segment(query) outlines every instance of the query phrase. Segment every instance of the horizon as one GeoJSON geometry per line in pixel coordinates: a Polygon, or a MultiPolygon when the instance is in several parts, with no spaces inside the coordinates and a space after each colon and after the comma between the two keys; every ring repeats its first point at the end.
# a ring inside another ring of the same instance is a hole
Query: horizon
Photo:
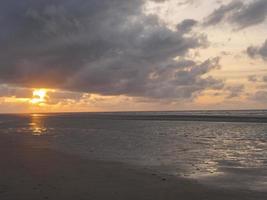
{"type": "Polygon", "coordinates": [[[267,109],[242,109],[232,110],[222,109],[214,110],[216,109],[210,110],[199,110],[195,109],[197,110],[139,110],[133,111],[135,110],[123,111],[77,111],[67,112],[63,111],[59,112],[20,112],[12,112],[6,113],[0,112],[0,115],[10,115],[8,114],[15,115],[21,115],[28,114],[32,115],[39,114],[78,114],[88,114],[107,113],[162,113],[160,112],[164,113],[164,112],[168,113],[173,113],[178,112],[176,113],[183,112],[218,112],[222,111],[223,112],[227,112],[252,111],[267,111],[267,109]]]}

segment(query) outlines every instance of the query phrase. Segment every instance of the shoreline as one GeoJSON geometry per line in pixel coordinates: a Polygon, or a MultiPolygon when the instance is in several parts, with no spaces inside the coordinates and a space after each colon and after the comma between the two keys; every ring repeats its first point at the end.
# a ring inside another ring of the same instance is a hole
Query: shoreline
{"type": "Polygon", "coordinates": [[[194,199],[217,200],[232,199],[239,200],[262,200],[267,199],[267,193],[234,189],[213,188],[199,184],[195,181],[183,178],[165,175],[156,174],[147,170],[124,164],[101,161],[88,160],[83,158],[49,149],[46,144],[45,140],[41,138],[29,140],[20,140],[14,135],[6,135],[0,134],[0,155],[2,159],[0,161],[0,200],[16,200],[26,200],[50,199],[54,200],[85,199],[100,200],[105,199],[128,200],[140,200],[144,199],[163,200],[172,200],[176,199],[190,200],[194,199]]]}

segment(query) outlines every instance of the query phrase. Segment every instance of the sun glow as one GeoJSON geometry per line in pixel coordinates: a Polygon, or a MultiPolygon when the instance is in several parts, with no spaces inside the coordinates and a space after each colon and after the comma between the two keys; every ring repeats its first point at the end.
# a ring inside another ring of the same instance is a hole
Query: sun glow
{"type": "Polygon", "coordinates": [[[33,104],[41,104],[46,102],[47,94],[47,90],[45,89],[35,89],[33,92],[33,96],[30,102],[33,104]]]}

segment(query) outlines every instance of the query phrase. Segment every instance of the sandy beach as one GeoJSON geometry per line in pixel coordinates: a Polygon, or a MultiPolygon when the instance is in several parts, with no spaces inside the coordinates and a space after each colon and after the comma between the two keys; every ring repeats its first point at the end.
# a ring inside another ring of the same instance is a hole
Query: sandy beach
{"type": "Polygon", "coordinates": [[[73,199],[96,200],[112,199],[121,200],[129,199],[138,200],[148,199],[155,200],[181,199],[185,200],[194,199],[198,200],[202,199],[209,200],[249,200],[262,200],[267,199],[267,193],[238,190],[234,189],[230,190],[215,188],[201,185],[194,181],[181,178],[157,174],[150,171],[149,170],[123,164],[88,160],[75,156],[65,154],[48,149],[44,139],[36,137],[37,139],[21,140],[14,136],[0,135],[0,154],[1,158],[0,163],[0,200],[35,200],[42,199],[65,200],[73,199]]]}

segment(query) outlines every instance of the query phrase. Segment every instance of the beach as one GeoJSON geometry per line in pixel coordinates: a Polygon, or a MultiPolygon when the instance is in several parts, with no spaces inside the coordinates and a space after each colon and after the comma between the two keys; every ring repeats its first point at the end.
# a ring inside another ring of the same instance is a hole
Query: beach
{"type": "Polygon", "coordinates": [[[0,200],[267,200],[267,8],[267,0],[119,0],[1,0],[0,5],[0,188],[0,200]]]}
{"type": "Polygon", "coordinates": [[[123,200],[127,199],[140,200],[146,199],[157,200],[179,199],[188,200],[199,199],[212,200],[263,200],[267,198],[267,193],[253,191],[234,189],[225,189],[202,185],[197,182],[192,180],[168,175],[164,175],[139,167],[113,162],[108,162],[85,159],[78,156],[70,155],[52,150],[48,148],[46,140],[40,137],[19,139],[19,137],[1,134],[0,139],[0,177],[0,200],[27,200],[50,199],[54,200],[85,199],[99,200],[110,199],[123,200]]]}

